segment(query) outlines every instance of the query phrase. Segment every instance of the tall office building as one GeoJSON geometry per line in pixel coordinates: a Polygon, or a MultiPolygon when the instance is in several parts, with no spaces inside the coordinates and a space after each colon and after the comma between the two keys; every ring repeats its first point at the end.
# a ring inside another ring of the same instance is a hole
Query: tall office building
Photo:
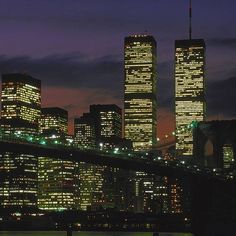
{"type": "Polygon", "coordinates": [[[107,104],[103,105],[97,104],[99,105],[91,105],[90,108],[90,113],[91,115],[94,119],[95,123],[95,131],[97,147],[99,147],[99,145],[103,145],[104,148],[109,148],[110,144],[112,147],[112,143],[116,140],[121,141],[122,135],[122,110],[117,105],[111,104],[107,104]]]}
{"type": "MultiPolygon", "coordinates": [[[[38,205],[39,209],[48,210],[61,210],[76,209],[78,204],[78,165],[76,162],[47,157],[48,156],[40,156],[38,159],[38,205]]],[[[68,112],[63,109],[55,107],[50,107],[46,108],[42,108],[42,114],[40,120],[40,131],[47,141],[56,143],[61,142],[66,142],[67,129],[68,125],[68,112]]]]}
{"type": "MultiPolygon", "coordinates": [[[[79,194],[78,205],[79,209],[84,210],[95,208],[99,205],[101,198],[102,198],[103,174],[104,167],[80,162],[79,165],[79,194]]],[[[94,119],[90,113],[84,113],[83,116],[74,120],[74,133],[75,137],[74,141],[76,145],[80,148],[96,148],[95,122],[94,119]]]]}
{"type": "Polygon", "coordinates": [[[24,74],[14,73],[16,74],[2,74],[2,92],[1,101],[2,105],[1,114],[1,127],[5,133],[13,133],[16,131],[21,132],[27,134],[34,134],[38,132],[38,119],[40,118],[41,108],[41,81],[34,78],[28,75],[24,74]]]}
{"type": "MultiPolygon", "coordinates": [[[[2,75],[2,92],[1,101],[2,105],[1,116],[1,128],[5,135],[19,136],[31,134],[29,135],[37,134],[38,130],[38,120],[40,116],[41,104],[41,84],[40,80],[35,79],[28,75],[16,73],[14,74],[6,74],[2,75]]],[[[14,209],[18,211],[25,209],[31,209],[36,208],[37,202],[37,168],[38,162],[37,157],[28,154],[12,152],[0,152],[0,207],[14,209]]]]}
{"type": "Polygon", "coordinates": [[[176,128],[176,153],[177,157],[187,157],[192,156],[193,152],[193,137],[192,133],[191,124],[194,121],[201,121],[205,120],[206,109],[205,100],[205,44],[203,39],[191,39],[187,40],[177,40],[175,43],[175,106],[176,128]]]}
{"type": "MultiPolygon", "coordinates": [[[[118,148],[122,142],[122,112],[121,108],[114,104],[105,104],[101,105],[100,104],[96,105],[90,105],[90,114],[94,117],[95,121],[95,130],[97,143],[97,147],[101,149],[111,149],[118,148]]],[[[116,188],[117,182],[120,179],[117,177],[121,171],[118,168],[104,167],[102,174],[103,184],[102,189],[103,195],[101,200],[104,208],[111,207],[115,207],[116,200],[122,196],[121,192],[118,192],[116,188]]],[[[119,208],[121,206],[116,206],[119,208]]]]}
{"type": "Polygon", "coordinates": [[[184,158],[187,157],[191,157],[193,154],[193,141],[192,126],[195,126],[196,122],[205,120],[206,111],[205,92],[205,43],[203,39],[192,39],[192,5],[190,0],[189,11],[189,40],[176,40],[175,45],[175,107],[176,129],[176,156],[184,158]]]}
{"type": "MultiPolygon", "coordinates": [[[[79,205],[80,209],[85,210],[90,208],[95,209],[101,207],[107,208],[108,207],[116,207],[123,210],[127,208],[127,202],[126,197],[128,185],[123,187],[125,180],[129,185],[129,181],[127,178],[123,178],[120,170],[116,168],[97,166],[85,163],[80,163],[79,166],[80,167],[79,176],[80,183],[79,187],[80,191],[79,198],[79,205]],[[119,184],[119,190],[117,188],[119,184]]],[[[115,143],[120,143],[122,130],[121,123],[121,109],[115,105],[90,105],[90,113],[84,113],[82,117],[75,119],[75,144],[82,148],[89,148],[112,149],[115,143]],[[102,143],[102,146],[98,145],[102,143]]]]}
{"type": "Polygon", "coordinates": [[[124,53],[125,74],[124,87],[124,130],[125,138],[130,139],[133,143],[134,149],[147,149],[156,143],[156,129],[157,123],[156,114],[157,110],[156,87],[156,41],[152,36],[146,35],[134,35],[125,38],[124,53]]]}
{"type": "MultiPolygon", "coordinates": [[[[156,85],[157,76],[156,69],[156,41],[152,36],[146,35],[133,35],[125,38],[124,47],[124,62],[125,68],[124,91],[124,136],[132,141],[134,150],[150,149],[156,142],[156,138],[157,120],[156,116],[157,110],[156,85]]],[[[147,174],[142,172],[136,172],[134,182],[135,188],[134,211],[147,211],[151,207],[151,203],[156,199],[156,194],[154,180],[153,176],[147,174]]]]}

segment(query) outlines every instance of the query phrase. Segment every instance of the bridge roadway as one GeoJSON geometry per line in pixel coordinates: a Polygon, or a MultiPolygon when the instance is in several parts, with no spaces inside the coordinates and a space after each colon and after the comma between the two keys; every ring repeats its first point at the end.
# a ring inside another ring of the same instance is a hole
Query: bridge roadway
{"type": "Polygon", "coordinates": [[[46,145],[33,143],[20,140],[8,140],[0,139],[0,152],[14,152],[42,156],[64,160],[80,162],[85,162],[85,163],[112,167],[136,171],[140,171],[153,174],[160,176],[166,176],[176,178],[190,178],[211,179],[234,182],[234,177],[227,175],[222,175],[215,170],[203,169],[195,165],[188,165],[183,162],[171,161],[164,160],[152,153],[141,153],[143,154],[132,152],[128,153],[122,152],[115,153],[106,151],[87,149],[81,149],[73,147],[61,145],[46,145]]]}

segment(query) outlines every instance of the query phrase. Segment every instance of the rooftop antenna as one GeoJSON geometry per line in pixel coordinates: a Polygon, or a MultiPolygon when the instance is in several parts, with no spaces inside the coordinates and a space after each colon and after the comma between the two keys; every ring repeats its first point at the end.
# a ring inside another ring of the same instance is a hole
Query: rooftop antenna
{"type": "Polygon", "coordinates": [[[192,37],[192,0],[189,0],[189,38],[191,41],[192,37]]]}

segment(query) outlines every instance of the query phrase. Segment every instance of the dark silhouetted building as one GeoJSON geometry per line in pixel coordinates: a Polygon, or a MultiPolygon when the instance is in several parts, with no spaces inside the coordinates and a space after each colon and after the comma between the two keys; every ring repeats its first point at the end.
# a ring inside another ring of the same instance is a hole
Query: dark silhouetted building
{"type": "Polygon", "coordinates": [[[93,118],[95,122],[95,129],[96,141],[97,147],[109,148],[109,144],[110,144],[109,140],[111,141],[117,138],[121,140],[122,136],[122,110],[117,105],[111,104],[105,104],[101,105],[100,104],[96,105],[91,105],[90,108],[90,113],[93,118]]]}
{"type": "Polygon", "coordinates": [[[216,168],[227,169],[235,172],[236,144],[236,120],[216,120],[214,121],[200,122],[195,126],[194,131],[194,161],[196,164],[212,168],[216,168]]]}

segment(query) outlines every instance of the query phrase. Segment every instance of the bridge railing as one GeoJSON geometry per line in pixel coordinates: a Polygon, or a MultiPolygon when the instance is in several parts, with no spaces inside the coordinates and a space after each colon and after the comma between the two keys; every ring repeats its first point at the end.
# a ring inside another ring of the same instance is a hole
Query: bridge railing
{"type": "Polygon", "coordinates": [[[220,169],[200,167],[196,165],[192,165],[183,161],[175,160],[177,159],[171,160],[166,160],[151,151],[150,154],[148,151],[140,153],[128,150],[124,150],[115,148],[114,150],[110,150],[100,149],[90,147],[86,147],[79,146],[72,141],[65,142],[55,139],[47,139],[41,135],[33,135],[25,134],[18,132],[12,133],[7,133],[0,129],[0,140],[13,143],[35,145],[43,147],[44,146],[48,148],[64,149],[69,150],[78,150],[102,156],[105,156],[113,158],[127,159],[137,161],[141,163],[157,163],[161,166],[166,167],[170,167],[176,170],[182,170],[191,173],[200,175],[204,175],[216,177],[221,179],[230,180],[234,179],[234,174],[225,172],[220,169]]]}

